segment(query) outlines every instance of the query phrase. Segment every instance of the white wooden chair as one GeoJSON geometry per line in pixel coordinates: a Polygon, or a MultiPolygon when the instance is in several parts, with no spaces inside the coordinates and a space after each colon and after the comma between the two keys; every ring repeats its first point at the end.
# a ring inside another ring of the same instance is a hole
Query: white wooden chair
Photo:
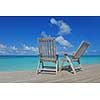
{"type": "Polygon", "coordinates": [[[57,75],[57,72],[59,68],[59,66],[58,55],[56,55],[55,40],[55,38],[40,38],[38,39],[39,51],[39,57],[40,57],[37,70],[37,74],[41,72],[42,71],[55,71],[57,75]],[[44,62],[52,62],[56,64],[56,65],[55,69],[54,67],[50,68],[44,66],[44,62]]]}
{"type": "Polygon", "coordinates": [[[62,63],[60,68],[60,72],[64,67],[63,64],[65,63],[63,62],[68,62],[69,63],[73,73],[76,74],[75,68],[73,64],[73,62],[76,62],[80,65],[76,68],[79,69],[81,69],[80,57],[81,57],[88,47],[89,45],[90,44],[84,41],[82,41],[79,47],[75,53],[73,54],[71,59],[70,59],[67,54],[64,54],[64,59],[63,57],[62,63]]]}

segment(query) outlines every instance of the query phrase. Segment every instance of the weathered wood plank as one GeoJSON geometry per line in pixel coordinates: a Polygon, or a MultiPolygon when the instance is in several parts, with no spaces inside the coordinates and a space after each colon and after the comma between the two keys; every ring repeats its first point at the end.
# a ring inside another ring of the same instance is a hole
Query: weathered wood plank
{"type": "Polygon", "coordinates": [[[41,56],[42,54],[42,57],[50,57],[54,58],[56,55],[55,51],[56,53],[55,48],[55,44],[54,46],[55,39],[53,38],[42,38],[40,39],[39,40],[39,52],[41,56]]]}
{"type": "Polygon", "coordinates": [[[83,41],[80,45],[73,57],[78,59],[78,57],[79,59],[81,55],[85,52],[89,45],[89,43],[83,41]]]}

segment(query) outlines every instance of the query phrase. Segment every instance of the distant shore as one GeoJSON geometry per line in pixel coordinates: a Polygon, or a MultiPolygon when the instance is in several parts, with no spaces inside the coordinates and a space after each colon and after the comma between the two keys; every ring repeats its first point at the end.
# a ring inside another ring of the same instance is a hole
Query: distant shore
{"type": "Polygon", "coordinates": [[[0,83],[100,83],[100,64],[92,64],[88,65],[81,65],[84,67],[82,68],[83,70],[78,72],[76,73],[78,74],[74,75],[66,70],[61,71],[63,72],[58,72],[58,73],[56,76],[54,72],[52,73],[42,73],[38,75],[36,74],[36,70],[26,71],[22,71],[6,72],[0,72],[0,83]]]}

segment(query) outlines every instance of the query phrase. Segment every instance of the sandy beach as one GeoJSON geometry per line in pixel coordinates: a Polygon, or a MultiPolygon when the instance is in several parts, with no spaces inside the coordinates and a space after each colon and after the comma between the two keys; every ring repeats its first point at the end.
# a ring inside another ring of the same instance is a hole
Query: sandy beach
{"type": "Polygon", "coordinates": [[[82,69],[84,70],[77,72],[77,74],[75,75],[65,70],[61,71],[63,72],[58,72],[58,73],[56,76],[55,73],[51,73],[45,74],[47,73],[42,73],[38,75],[37,75],[35,70],[29,71],[24,71],[8,72],[0,72],[0,83],[99,83],[100,81],[100,64],[92,64],[88,65],[81,65],[83,66],[82,69]]]}

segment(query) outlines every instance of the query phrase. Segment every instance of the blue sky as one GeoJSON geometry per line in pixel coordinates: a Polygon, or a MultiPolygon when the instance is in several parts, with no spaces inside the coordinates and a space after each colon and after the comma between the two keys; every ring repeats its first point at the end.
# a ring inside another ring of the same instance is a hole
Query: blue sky
{"type": "Polygon", "coordinates": [[[41,17],[34,16],[36,17],[28,16],[24,17],[26,16],[21,17],[15,16],[10,17],[4,16],[6,17],[1,16],[3,17],[0,17],[0,55],[34,55],[38,54],[38,51],[37,38],[42,37],[55,37],[56,39],[57,53],[62,54],[65,52],[72,53],[76,50],[81,42],[82,41],[84,40],[90,42],[90,46],[87,50],[85,54],[92,55],[100,55],[100,17],[90,16],[92,17],[76,16],[56,16],[58,17],[52,16],[44,16],[46,17],[40,16],[41,17]]]}

